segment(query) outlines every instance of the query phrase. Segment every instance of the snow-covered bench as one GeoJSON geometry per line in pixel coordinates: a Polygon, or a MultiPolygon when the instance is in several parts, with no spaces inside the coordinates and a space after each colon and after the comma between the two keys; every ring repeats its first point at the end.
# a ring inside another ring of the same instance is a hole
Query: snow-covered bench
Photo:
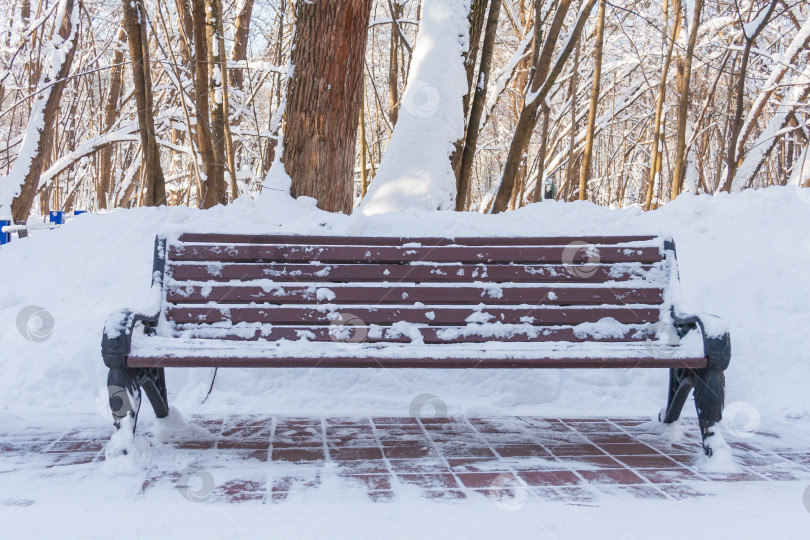
{"type": "Polygon", "coordinates": [[[158,417],[168,414],[164,367],[494,368],[669,368],[669,400],[659,419],[667,424],[676,421],[692,387],[706,451],[711,454],[712,436],[723,411],[724,371],[730,360],[729,333],[715,318],[687,316],[677,310],[678,277],[674,243],[661,237],[433,238],[336,237],[215,234],[184,234],[175,239],[156,238],[150,312],[121,311],[110,316],[105,327],[101,353],[109,369],[110,404],[118,427],[123,419],[134,428],[143,387],[158,417]]]}

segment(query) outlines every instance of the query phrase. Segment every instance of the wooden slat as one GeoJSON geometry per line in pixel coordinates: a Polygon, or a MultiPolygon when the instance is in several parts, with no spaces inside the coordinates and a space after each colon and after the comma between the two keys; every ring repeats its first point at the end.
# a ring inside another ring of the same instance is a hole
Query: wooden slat
{"type": "MultiPolygon", "coordinates": [[[[408,343],[412,341],[411,337],[390,334],[391,327],[384,327],[378,338],[367,326],[345,326],[337,329],[330,326],[275,326],[265,329],[246,332],[231,328],[214,327],[210,325],[185,324],[178,325],[177,332],[187,339],[208,339],[234,341],[276,341],[284,339],[296,341],[305,336],[308,341],[319,342],[408,343]]],[[[640,342],[654,337],[654,333],[638,329],[628,329],[622,336],[600,337],[577,335],[572,327],[534,327],[536,336],[521,332],[510,335],[496,335],[464,334],[470,328],[460,327],[419,327],[419,331],[425,344],[482,343],[495,341],[512,343],[521,342],[533,343],[556,342],[582,343],[587,342],[640,342]],[[450,339],[446,338],[458,334],[450,339]]]]}
{"type": "Polygon", "coordinates": [[[396,263],[420,261],[431,262],[494,263],[571,263],[575,264],[636,262],[653,263],[660,261],[662,257],[659,249],[654,247],[641,247],[635,248],[617,247],[585,248],[571,249],[559,246],[547,247],[497,247],[489,246],[473,247],[463,246],[437,247],[365,246],[322,246],[232,245],[172,245],[168,251],[170,260],[242,262],[306,262],[317,261],[326,263],[335,262],[396,263]]]}
{"type": "Polygon", "coordinates": [[[564,287],[513,287],[435,286],[334,286],[330,288],[320,288],[300,286],[286,286],[267,289],[256,286],[223,285],[214,287],[191,285],[171,288],[167,294],[167,301],[176,304],[197,304],[211,302],[231,304],[240,303],[301,304],[408,304],[418,302],[425,304],[494,304],[498,305],[519,304],[580,305],[625,304],[660,304],[663,300],[663,290],[650,288],[564,287]]]}
{"type": "MultiPolygon", "coordinates": [[[[493,307],[484,309],[479,313],[493,315],[489,322],[500,322],[506,324],[522,324],[526,317],[533,317],[532,325],[574,325],[587,322],[596,322],[603,318],[611,317],[624,324],[644,324],[658,321],[660,316],[659,308],[580,308],[576,307],[560,308],[527,308],[493,307]]],[[[212,307],[169,307],[167,314],[168,319],[177,323],[210,323],[231,321],[235,324],[242,322],[255,322],[279,324],[329,324],[333,320],[325,309],[315,309],[307,307],[226,307],[216,306],[212,307]]],[[[366,324],[390,325],[397,321],[401,321],[441,326],[466,324],[466,319],[479,312],[471,308],[448,308],[374,307],[352,306],[337,313],[350,314],[366,324]],[[428,317],[431,312],[434,318],[428,317]]]]}
{"type": "Polygon", "coordinates": [[[127,366],[132,367],[238,367],[244,368],[259,367],[310,368],[431,368],[451,369],[530,368],[681,368],[698,369],[707,366],[707,358],[663,358],[651,357],[629,358],[532,358],[528,359],[496,358],[479,359],[472,356],[468,358],[432,358],[426,357],[404,358],[349,358],[337,356],[324,358],[296,357],[273,358],[248,356],[223,358],[213,358],[200,356],[170,357],[140,356],[136,353],[128,357],[127,366]]]}
{"type": "Polygon", "coordinates": [[[187,233],[180,236],[179,241],[184,242],[235,244],[346,245],[389,246],[418,243],[424,246],[442,246],[453,245],[476,246],[512,246],[519,245],[542,246],[554,246],[567,245],[573,242],[607,245],[637,242],[646,242],[656,239],[656,236],[595,236],[573,237],[467,237],[449,238],[427,237],[382,237],[360,236],[318,236],[296,235],[264,235],[187,233]]]}
{"type": "Polygon", "coordinates": [[[391,283],[406,282],[440,282],[461,283],[473,281],[492,282],[538,283],[543,282],[598,283],[606,281],[624,281],[640,277],[653,270],[653,265],[639,264],[624,269],[605,264],[587,266],[584,272],[579,266],[550,265],[534,264],[518,265],[364,264],[343,264],[315,265],[304,263],[232,263],[217,265],[191,263],[187,264],[168,264],[169,276],[178,281],[218,281],[268,279],[276,281],[309,282],[362,282],[387,281],[391,283]]]}

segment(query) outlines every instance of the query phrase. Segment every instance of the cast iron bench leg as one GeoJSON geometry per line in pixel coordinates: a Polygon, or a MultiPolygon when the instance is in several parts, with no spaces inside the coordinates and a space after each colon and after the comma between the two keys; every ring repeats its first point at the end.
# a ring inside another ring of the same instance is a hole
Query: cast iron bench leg
{"type": "Polygon", "coordinates": [[[694,374],[689,370],[678,368],[672,368],[670,373],[668,399],[666,409],[659,414],[659,420],[666,424],[670,424],[678,420],[687,399],[694,385],[694,374]]]}
{"type": "Polygon", "coordinates": [[[151,368],[142,370],[140,377],[140,385],[144,390],[152,406],[157,418],[165,418],[169,414],[164,368],[151,368]]]}
{"type": "MultiPolygon", "coordinates": [[[[141,369],[119,368],[111,368],[108,375],[108,382],[109,402],[116,428],[120,428],[121,420],[128,416],[132,417],[136,422],[141,402],[140,388],[143,388],[152,406],[157,418],[164,418],[169,414],[164,368],[141,369]]],[[[133,428],[137,425],[133,421],[133,428]]]]}
{"type": "Polygon", "coordinates": [[[128,416],[135,420],[140,406],[140,389],[135,372],[127,368],[111,368],[108,375],[107,384],[109,396],[109,403],[112,413],[115,427],[120,429],[121,421],[128,416]]]}
{"type": "Polygon", "coordinates": [[[669,395],[666,409],[659,414],[659,420],[667,424],[677,421],[692,389],[694,388],[695,401],[704,451],[706,455],[711,456],[713,451],[710,443],[718,424],[721,420],[724,401],[725,379],[723,370],[715,367],[707,367],[699,370],[675,369],[670,369],[669,395]]]}
{"type": "Polygon", "coordinates": [[[693,371],[695,378],[695,401],[704,450],[707,456],[711,456],[713,452],[711,441],[722,418],[722,413],[724,404],[725,378],[723,370],[712,366],[693,371]]]}

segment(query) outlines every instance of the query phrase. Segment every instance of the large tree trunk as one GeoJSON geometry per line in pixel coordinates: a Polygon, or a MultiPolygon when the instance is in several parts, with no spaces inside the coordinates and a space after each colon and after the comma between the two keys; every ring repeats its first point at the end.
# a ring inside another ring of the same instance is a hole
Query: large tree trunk
{"type": "Polygon", "coordinates": [[[292,196],[310,196],[318,200],[319,207],[328,211],[350,213],[353,205],[353,173],[367,31],[372,0],[359,0],[348,2],[341,0],[321,0],[317,2],[299,2],[297,7],[296,32],[291,59],[294,69],[292,77],[288,84],[282,161],[292,180],[291,191],[292,196]]]}
{"type": "Polygon", "coordinates": [[[503,212],[507,209],[522,158],[525,153],[538,118],[538,111],[548,95],[578,41],[585,22],[597,0],[586,0],[577,20],[571,31],[571,37],[554,62],[553,55],[556,43],[563,26],[563,22],[571,4],[571,0],[560,0],[538,59],[538,64],[533,74],[530,98],[521,112],[503,169],[499,188],[492,207],[492,213],[503,212]]]}
{"type": "Polygon", "coordinates": [[[686,166],[687,151],[686,144],[686,132],[690,94],[690,83],[692,62],[704,0],[694,0],[692,23],[689,26],[689,34],[687,48],[685,57],[679,58],[677,65],[678,74],[679,100],[676,147],[675,164],[672,182],[671,200],[676,198],[681,193],[686,166]]]}
{"type": "Polygon", "coordinates": [[[124,12],[124,27],[127,33],[133,74],[134,88],[143,156],[144,174],[142,186],[143,192],[142,203],[147,206],[166,205],[165,181],[161,166],[159,149],[156,141],[154,121],[151,70],[149,56],[149,48],[146,24],[147,16],[143,0],[122,0],[124,12]]]}
{"type": "Polygon", "coordinates": [[[7,215],[9,211],[8,204],[14,221],[23,221],[27,219],[38,188],[38,179],[44,164],[52,150],[55,124],[61,98],[73,60],[78,32],[77,26],[79,21],[79,4],[73,0],[61,0],[58,12],[62,14],[57,33],[52,39],[54,53],[51,57],[55,63],[46,67],[39,85],[40,92],[35,96],[28,124],[29,128],[23,139],[18,157],[7,177],[0,181],[0,216],[7,215]]]}
{"type": "MultiPolygon", "coordinates": [[[[599,97],[603,50],[606,0],[600,0],[597,17],[596,37],[593,82],[587,125],[586,138],[579,178],[579,200],[587,200],[587,188],[593,151],[595,123],[599,97]]],[[[699,3],[703,0],[695,0],[699,3]]]]}
{"type": "Polygon", "coordinates": [[[458,176],[456,206],[457,212],[466,210],[470,191],[472,168],[477,146],[480,125],[482,114],[486,100],[486,95],[501,4],[501,0],[492,0],[488,14],[480,63],[479,77],[476,85],[469,118],[467,125],[461,164],[458,176]]]}
{"type": "MultiPolygon", "coordinates": [[[[105,107],[105,131],[110,131],[119,115],[119,103],[122,89],[123,65],[127,35],[122,24],[114,43],[113,66],[111,72],[109,90],[105,107]]],[[[99,156],[99,176],[97,196],[98,209],[108,209],[108,194],[111,181],[112,165],[112,160],[114,149],[113,145],[108,145],[101,149],[99,156]]]]}
{"type": "Polygon", "coordinates": [[[196,131],[200,155],[202,160],[204,179],[202,183],[202,199],[197,203],[203,208],[208,208],[217,204],[216,191],[217,184],[215,158],[210,127],[208,89],[209,71],[208,44],[206,34],[206,20],[204,0],[192,0],[192,14],[194,37],[195,95],[196,131]]]}

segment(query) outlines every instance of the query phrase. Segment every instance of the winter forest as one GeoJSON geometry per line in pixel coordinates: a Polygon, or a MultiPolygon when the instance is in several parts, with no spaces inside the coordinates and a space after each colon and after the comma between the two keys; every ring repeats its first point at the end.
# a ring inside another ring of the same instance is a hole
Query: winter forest
{"type": "Polygon", "coordinates": [[[549,198],[561,201],[588,200],[603,206],[653,209],[683,194],[731,192],[776,185],[809,183],[808,142],[810,135],[810,4],[797,0],[457,0],[445,2],[451,22],[436,18],[438,6],[416,0],[297,0],[5,0],[0,5],[0,207],[17,222],[54,210],[98,210],[167,204],[207,208],[289,184],[292,194],[313,196],[322,209],[347,213],[394,178],[391,169],[404,157],[418,161],[425,144],[436,147],[425,166],[448,177],[426,191],[424,207],[499,213],[549,198]],[[461,53],[460,60],[435,54],[441,44],[419,39],[421,27],[431,25],[461,53]],[[281,176],[267,173],[280,160],[281,176]]]}

